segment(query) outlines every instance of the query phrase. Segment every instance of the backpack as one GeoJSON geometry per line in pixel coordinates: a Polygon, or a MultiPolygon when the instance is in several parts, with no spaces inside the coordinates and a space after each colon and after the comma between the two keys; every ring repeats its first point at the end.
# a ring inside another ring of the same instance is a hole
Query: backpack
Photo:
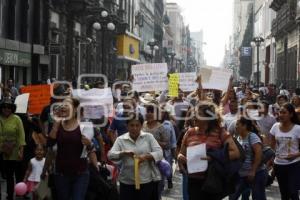
{"type": "MultiPolygon", "coordinates": [[[[265,164],[275,157],[275,153],[273,149],[269,146],[267,145],[263,145],[262,143],[262,154],[261,165],[265,164]]],[[[250,133],[248,137],[248,142],[250,145],[253,153],[253,148],[252,148],[250,135],[253,134],[257,134],[255,133],[250,133]]]]}

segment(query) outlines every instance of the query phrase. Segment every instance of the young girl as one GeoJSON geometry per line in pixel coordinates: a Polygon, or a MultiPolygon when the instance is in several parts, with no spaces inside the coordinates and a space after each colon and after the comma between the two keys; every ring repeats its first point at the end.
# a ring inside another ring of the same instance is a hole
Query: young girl
{"type": "MultiPolygon", "coordinates": [[[[40,181],[40,177],[44,166],[45,160],[44,156],[45,154],[44,148],[42,145],[38,144],[36,147],[35,152],[35,157],[31,159],[28,165],[27,172],[26,170],[25,176],[23,181],[26,183],[28,189],[28,193],[34,192],[35,188],[40,181]]],[[[34,193],[33,195],[33,199],[36,199],[34,193]]]]}

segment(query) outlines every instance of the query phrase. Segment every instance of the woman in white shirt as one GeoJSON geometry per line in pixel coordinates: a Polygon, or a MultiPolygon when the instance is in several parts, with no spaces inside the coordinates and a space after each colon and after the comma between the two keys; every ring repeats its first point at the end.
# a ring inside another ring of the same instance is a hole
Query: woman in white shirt
{"type": "Polygon", "coordinates": [[[300,154],[299,150],[300,134],[300,128],[295,109],[292,104],[288,103],[283,105],[280,109],[279,114],[279,123],[274,124],[270,132],[271,134],[271,144],[272,148],[276,150],[276,156],[274,162],[274,169],[279,185],[282,200],[299,200],[298,192],[300,189],[300,154]]]}
{"type": "Polygon", "coordinates": [[[120,200],[126,200],[130,199],[135,200],[158,200],[158,183],[161,179],[160,173],[155,163],[163,158],[162,150],[158,143],[152,134],[141,131],[143,123],[143,117],[139,114],[131,113],[128,118],[127,127],[129,132],[118,137],[115,142],[112,148],[108,154],[109,159],[113,161],[120,161],[122,166],[119,177],[120,185],[120,200]],[[135,187],[134,162],[134,157],[137,157],[139,161],[139,170],[140,188],[138,191],[135,187]]]}

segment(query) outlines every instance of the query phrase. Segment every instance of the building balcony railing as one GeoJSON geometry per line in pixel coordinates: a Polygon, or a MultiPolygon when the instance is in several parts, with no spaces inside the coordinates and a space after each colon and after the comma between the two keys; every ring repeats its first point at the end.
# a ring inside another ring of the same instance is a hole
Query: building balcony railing
{"type": "Polygon", "coordinates": [[[285,3],[285,4],[281,6],[280,10],[277,11],[277,15],[276,19],[273,20],[272,25],[272,34],[276,36],[279,36],[283,34],[287,31],[288,32],[292,30],[295,27],[296,23],[296,8],[297,0],[292,0],[288,2],[290,3],[285,3]]]}

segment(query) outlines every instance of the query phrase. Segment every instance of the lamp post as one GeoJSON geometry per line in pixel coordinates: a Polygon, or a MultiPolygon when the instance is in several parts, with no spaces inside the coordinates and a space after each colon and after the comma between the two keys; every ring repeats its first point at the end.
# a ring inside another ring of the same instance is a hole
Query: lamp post
{"type": "Polygon", "coordinates": [[[154,51],[158,51],[159,50],[159,46],[157,45],[157,41],[154,40],[156,39],[151,39],[147,44],[147,48],[151,50],[151,64],[153,61],[154,55],[154,51]]]}
{"type": "Polygon", "coordinates": [[[171,60],[171,64],[170,62],[171,66],[171,70],[172,72],[175,71],[174,68],[173,63],[174,65],[174,59],[176,55],[175,51],[173,49],[172,52],[168,54],[168,56],[171,60]]]}
{"type": "Polygon", "coordinates": [[[105,39],[105,35],[106,31],[114,31],[116,28],[115,24],[111,21],[110,21],[108,12],[105,10],[101,12],[101,18],[99,22],[97,21],[93,23],[93,28],[97,31],[103,30],[102,31],[102,62],[102,73],[105,74],[106,74],[107,71],[106,66],[106,62],[105,39]]]}
{"type": "Polygon", "coordinates": [[[256,73],[257,77],[257,87],[259,88],[260,81],[259,66],[259,48],[264,41],[265,40],[261,37],[254,37],[251,43],[251,46],[255,47],[256,45],[257,51],[257,75],[256,73]]]}

